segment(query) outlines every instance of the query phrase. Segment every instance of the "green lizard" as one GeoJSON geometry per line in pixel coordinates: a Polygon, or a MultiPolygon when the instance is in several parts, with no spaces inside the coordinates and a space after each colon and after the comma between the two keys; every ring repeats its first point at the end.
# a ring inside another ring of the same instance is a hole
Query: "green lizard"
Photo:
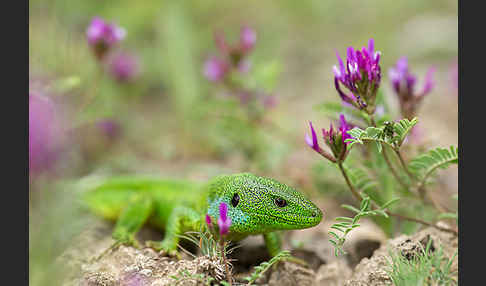
{"type": "Polygon", "coordinates": [[[105,181],[84,193],[84,201],[93,212],[107,219],[117,221],[112,235],[118,244],[138,245],[134,237],[138,230],[146,223],[165,230],[165,238],[159,242],[148,241],[148,245],[157,250],[163,250],[170,254],[176,254],[180,235],[187,231],[199,231],[205,223],[205,215],[208,214],[216,222],[219,215],[219,204],[224,201],[228,206],[228,215],[232,222],[227,239],[233,241],[238,241],[250,235],[263,235],[267,248],[273,257],[281,250],[280,239],[276,231],[309,228],[319,224],[323,215],[320,209],[296,190],[275,180],[258,176],[248,173],[239,174],[218,176],[206,184],[184,181],[134,177],[112,178],[105,181]]]}

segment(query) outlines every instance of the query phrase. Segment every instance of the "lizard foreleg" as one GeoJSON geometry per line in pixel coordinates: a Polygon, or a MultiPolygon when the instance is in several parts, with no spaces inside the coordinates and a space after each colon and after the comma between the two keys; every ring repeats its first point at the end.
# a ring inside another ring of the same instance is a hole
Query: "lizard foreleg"
{"type": "Polygon", "coordinates": [[[178,206],[173,209],[168,219],[165,231],[165,235],[164,239],[160,242],[148,241],[147,245],[157,250],[165,250],[168,254],[173,255],[177,254],[177,246],[180,238],[179,235],[183,234],[187,230],[198,230],[201,225],[202,218],[199,213],[192,209],[188,207],[182,206],[178,206]]]}

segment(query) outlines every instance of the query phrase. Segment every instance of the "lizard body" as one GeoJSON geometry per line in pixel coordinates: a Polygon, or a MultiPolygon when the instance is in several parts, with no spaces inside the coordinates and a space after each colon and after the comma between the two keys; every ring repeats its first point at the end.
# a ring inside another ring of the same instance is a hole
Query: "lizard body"
{"type": "Polygon", "coordinates": [[[107,219],[117,221],[112,235],[117,242],[137,245],[134,236],[145,222],[165,231],[165,238],[160,242],[151,242],[150,246],[158,250],[163,250],[175,254],[180,235],[188,231],[199,231],[205,223],[205,215],[210,214],[212,221],[217,221],[219,214],[219,204],[224,201],[228,206],[228,215],[232,222],[227,239],[233,241],[238,241],[250,235],[263,235],[267,248],[272,256],[280,252],[280,239],[275,231],[308,228],[317,225],[322,220],[322,212],[309,200],[296,190],[273,179],[259,177],[249,173],[229,175],[221,175],[204,184],[185,181],[134,177],[109,179],[84,193],[84,201],[93,212],[107,219]]]}

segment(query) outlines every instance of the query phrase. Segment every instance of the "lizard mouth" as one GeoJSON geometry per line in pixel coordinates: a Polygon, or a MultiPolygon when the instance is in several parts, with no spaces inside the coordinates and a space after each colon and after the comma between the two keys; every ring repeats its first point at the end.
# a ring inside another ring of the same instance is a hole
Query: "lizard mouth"
{"type": "Polygon", "coordinates": [[[278,216],[271,214],[265,214],[261,217],[265,217],[273,220],[278,223],[284,223],[290,226],[292,226],[291,229],[298,229],[311,227],[316,225],[319,224],[322,219],[322,213],[316,213],[316,215],[314,216],[308,216],[310,217],[304,216],[300,217],[300,219],[296,219],[294,220],[278,216]]]}

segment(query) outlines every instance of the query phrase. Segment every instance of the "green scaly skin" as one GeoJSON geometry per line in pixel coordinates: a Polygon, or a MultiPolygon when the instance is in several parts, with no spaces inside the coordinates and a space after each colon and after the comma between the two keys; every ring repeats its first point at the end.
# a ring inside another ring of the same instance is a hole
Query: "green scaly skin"
{"type": "Polygon", "coordinates": [[[280,239],[276,231],[283,230],[303,229],[315,226],[321,222],[323,214],[320,209],[296,190],[275,180],[258,176],[248,173],[218,176],[206,184],[200,184],[184,181],[134,177],[130,178],[115,178],[109,179],[98,185],[84,194],[84,200],[89,208],[95,213],[107,219],[117,221],[112,235],[117,243],[138,246],[134,237],[140,228],[146,223],[165,230],[165,238],[160,242],[150,242],[149,245],[157,250],[163,250],[170,254],[176,254],[180,235],[188,231],[199,231],[205,225],[205,215],[209,214],[213,222],[217,222],[219,215],[219,204],[224,201],[228,206],[228,216],[232,222],[227,239],[233,241],[238,241],[250,235],[263,235],[269,253],[274,256],[281,250],[280,239]],[[274,202],[277,198],[285,200],[287,205],[280,207],[274,202]],[[233,206],[232,200],[236,192],[239,197],[238,205],[233,206]]]}

